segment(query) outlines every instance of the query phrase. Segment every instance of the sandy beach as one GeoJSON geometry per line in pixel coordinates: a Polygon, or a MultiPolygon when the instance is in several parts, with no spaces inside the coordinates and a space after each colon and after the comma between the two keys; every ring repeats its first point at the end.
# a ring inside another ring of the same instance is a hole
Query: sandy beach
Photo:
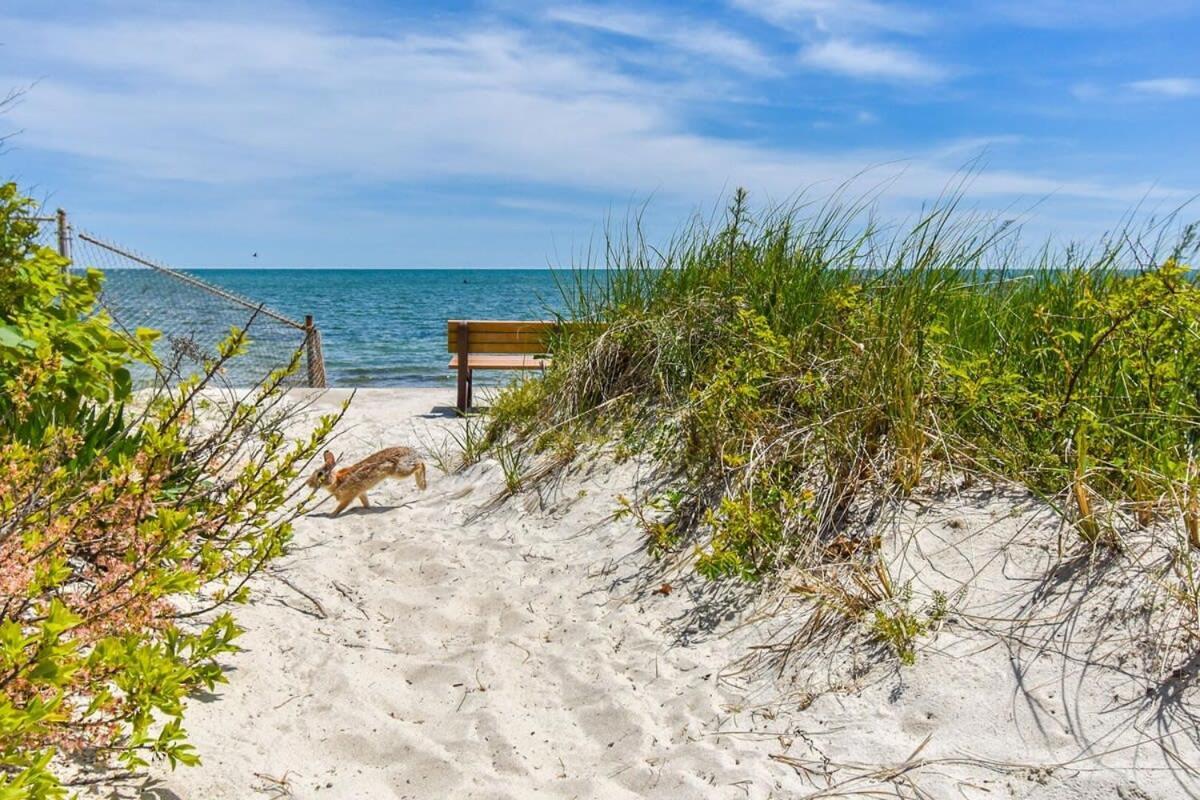
{"type": "MultiPolygon", "coordinates": [[[[190,702],[186,725],[204,764],[172,772],[156,764],[148,779],[125,786],[129,796],[161,798],[523,798],[754,798],[816,796],[991,797],[1179,797],[1193,791],[1194,731],[1163,716],[1183,705],[1156,702],[1114,655],[1136,643],[1136,614],[1116,615],[1120,586],[1087,595],[1093,607],[1067,626],[1056,623],[1087,581],[1052,568],[1057,522],[1026,496],[989,491],[928,503],[881,531],[918,599],[938,588],[953,596],[954,612],[922,648],[916,666],[902,667],[853,636],[778,670],[770,659],[746,662],[751,649],[803,624],[785,602],[762,620],[763,601],[730,604],[694,575],[660,573],[630,520],[613,520],[618,497],[639,479],[636,462],[616,469],[602,459],[581,462],[551,488],[493,503],[503,485],[497,464],[485,461],[451,477],[434,470],[426,493],[409,482],[384,483],[372,493],[373,507],[328,518],[329,502],[299,523],[292,551],[255,584],[255,599],[239,612],[242,652],[227,661],[229,683],[190,702]],[[1156,740],[1155,719],[1171,732],[1156,740]]],[[[394,443],[431,448],[456,424],[444,390],[360,390],[334,448],[349,460],[394,443]]],[[[322,394],[313,411],[334,408],[345,392],[322,394]]]]}
{"type": "MultiPolygon", "coordinates": [[[[610,522],[622,474],[599,469],[576,479],[588,486],[534,514],[518,500],[471,523],[466,520],[502,486],[495,465],[482,464],[449,478],[432,469],[429,490],[420,494],[411,482],[383,484],[372,493],[373,507],[327,519],[330,503],[300,522],[292,552],[258,582],[256,600],[240,612],[243,652],[230,661],[229,684],[190,703],[188,727],[204,763],[199,769],[155,770],[155,797],[210,798],[273,797],[765,797],[799,782],[793,770],[767,761],[757,736],[720,734],[753,726],[746,699],[718,685],[718,671],[740,653],[738,637],[687,635],[689,599],[683,585],[669,596],[638,591],[647,562],[632,526],[610,522]]],[[[454,396],[442,390],[360,390],[335,448],[354,458],[387,444],[428,442],[457,421],[446,411],[454,396]]],[[[317,407],[333,408],[344,392],[327,393],[317,407]]]]}

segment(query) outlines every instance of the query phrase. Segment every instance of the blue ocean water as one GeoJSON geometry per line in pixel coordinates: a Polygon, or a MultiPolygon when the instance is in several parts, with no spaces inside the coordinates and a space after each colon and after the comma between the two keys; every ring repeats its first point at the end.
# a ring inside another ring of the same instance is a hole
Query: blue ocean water
{"type": "MultiPolygon", "coordinates": [[[[328,381],[331,386],[449,386],[454,384],[454,374],[447,370],[446,322],[450,319],[546,319],[564,308],[553,272],[542,269],[514,270],[330,269],[192,269],[198,277],[272,308],[299,321],[310,313],[321,333],[328,381]]],[[[479,373],[480,383],[504,378],[501,374],[479,373]]]]}

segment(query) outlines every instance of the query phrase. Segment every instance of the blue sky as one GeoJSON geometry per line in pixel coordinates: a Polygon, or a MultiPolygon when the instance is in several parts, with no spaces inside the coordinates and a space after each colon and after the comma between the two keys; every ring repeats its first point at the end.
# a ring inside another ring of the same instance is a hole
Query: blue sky
{"type": "Polygon", "coordinates": [[[436,3],[271,0],[255,3],[7,0],[0,12],[0,85],[24,92],[0,117],[0,135],[9,133],[0,169],[47,203],[66,207],[80,226],[180,266],[539,266],[578,260],[606,227],[643,203],[651,238],[664,238],[693,212],[710,212],[734,186],[746,186],[758,204],[827,195],[849,179],[851,194],[879,190],[879,214],[887,219],[908,217],[975,164],[968,200],[981,211],[1024,220],[1030,235],[1087,238],[1119,223],[1130,210],[1161,214],[1188,202],[1200,188],[1200,67],[1192,54],[1200,34],[1200,2],[1106,0],[896,3],[885,0],[722,0],[714,2],[551,2],[503,0],[436,3]]]}

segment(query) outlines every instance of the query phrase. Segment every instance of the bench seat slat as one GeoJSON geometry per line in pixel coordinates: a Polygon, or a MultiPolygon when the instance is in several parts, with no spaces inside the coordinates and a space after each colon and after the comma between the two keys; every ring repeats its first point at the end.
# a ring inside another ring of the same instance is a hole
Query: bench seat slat
{"type": "MultiPolygon", "coordinates": [[[[519,354],[471,353],[468,359],[468,364],[471,369],[502,369],[525,370],[545,369],[551,362],[551,358],[519,354]]],[[[448,369],[457,369],[459,363],[457,353],[449,360],[448,369]]]]}
{"type": "MultiPolygon", "coordinates": [[[[549,334],[545,332],[478,332],[471,330],[469,334],[469,342],[472,346],[476,344],[484,344],[498,342],[546,342],[549,334]]],[[[457,332],[449,334],[448,339],[456,343],[458,339],[457,332]]]]}
{"type": "MultiPolygon", "coordinates": [[[[470,352],[519,352],[515,351],[492,349],[496,345],[504,345],[523,346],[524,350],[518,351],[534,353],[546,351],[548,334],[528,333],[515,334],[517,333],[503,334],[489,333],[477,334],[472,330],[468,337],[468,344],[470,352]]],[[[458,339],[457,335],[448,336],[447,352],[457,352],[458,344],[458,339]]]]}
{"type": "MultiPolygon", "coordinates": [[[[461,320],[468,323],[471,332],[498,333],[528,332],[535,333],[543,333],[553,329],[558,326],[557,322],[544,320],[522,321],[483,320],[479,321],[471,320],[461,320]]],[[[447,324],[447,332],[456,332],[459,320],[449,320],[447,324]]]]}
{"type": "MultiPolygon", "coordinates": [[[[522,353],[528,355],[546,355],[546,342],[489,342],[485,344],[478,344],[472,339],[467,350],[469,354],[482,353],[522,353]]],[[[458,353],[458,343],[455,342],[454,348],[448,349],[448,353],[458,353]]]]}

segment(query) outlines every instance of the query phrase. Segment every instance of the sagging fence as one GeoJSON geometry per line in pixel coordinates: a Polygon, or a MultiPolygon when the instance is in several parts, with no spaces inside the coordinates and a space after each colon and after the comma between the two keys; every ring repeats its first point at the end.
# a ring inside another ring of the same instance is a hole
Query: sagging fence
{"type": "Polygon", "coordinates": [[[289,364],[297,352],[302,352],[302,366],[288,378],[289,385],[317,387],[327,386],[320,332],[309,315],[302,323],[266,306],[215,285],[191,273],[177,270],[72,226],[62,209],[54,217],[34,217],[42,226],[41,241],[71,261],[71,269],[94,267],[105,273],[100,302],[116,326],[132,334],[139,328],[151,328],[162,332],[154,348],[160,366],[134,365],[134,383],[142,387],[165,380],[173,382],[204,370],[204,363],[215,361],[219,344],[228,337],[232,327],[247,330],[245,353],[224,363],[216,379],[229,386],[255,385],[273,371],[289,364]]]}

